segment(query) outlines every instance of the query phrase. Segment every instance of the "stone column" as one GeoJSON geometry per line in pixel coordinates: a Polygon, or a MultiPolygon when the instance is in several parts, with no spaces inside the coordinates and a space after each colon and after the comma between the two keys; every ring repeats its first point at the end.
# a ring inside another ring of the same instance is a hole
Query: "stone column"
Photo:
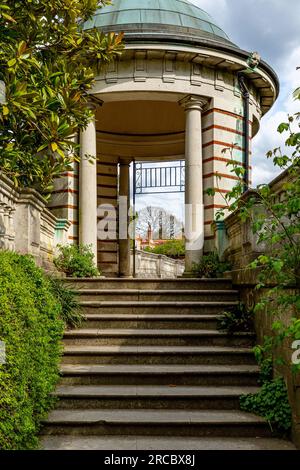
{"type": "Polygon", "coordinates": [[[128,277],[131,275],[130,262],[130,239],[128,233],[129,219],[130,197],[130,162],[122,163],[124,162],[120,163],[119,184],[119,273],[120,277],[128,277]]]}
{"type": "Polygon", "coordinates": [[[207,103],[206,100],[196,96],[188,96],[179,103],[184,107],[186,114],[185,159],[186,166],[185,175],[185,228],[186,246],[185,269],[185,275],[191,275],[193,264],[199,262],[203,254],[204,240],[204,217],[203,194],[202,131],[202,126],[201,113],[207,103]]]}
{"type": "MultiPolygon", "coordinates": [[[[96,126],[95,116],[92,118],[86,129],[82,131],[80,135],[81,157],[79,172],[79,240],[82,245],[90,245],[94,256],[94,261],[97,266],[97,163],[96,126]]],[[[90,105],[91,109],[95,112],[95,107],[90,105]]]]}

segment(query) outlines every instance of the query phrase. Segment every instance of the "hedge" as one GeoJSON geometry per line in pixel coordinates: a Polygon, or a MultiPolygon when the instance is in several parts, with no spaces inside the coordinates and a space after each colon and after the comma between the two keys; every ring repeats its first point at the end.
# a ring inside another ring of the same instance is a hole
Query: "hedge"
{"type": "Polygon", "coordinates": [[[0,449],[7,450],[33,449],[37,446],[40,423],[54,403],[51,394],[59,377],[59,364],[62,351],[61,342],[65,323],[61,320],[62,308],[60,302],[54,295],[49,281],[41,269],[37,268],[32,258],[9,252],[0,252],[0,340],[5,341],[6,351],[6,363],[0,366],[0,449]]]}
{"type": "Polygon", "coordinates": [[[158,245],[153,248],[147,247],[146,246],[145,251],[152,253],[163,255],[167,256],[171,258],[176,259],[184,258],[185,254],[185,244],[184,240],[173,240],[173,239],[164,242],[158,245]]]}

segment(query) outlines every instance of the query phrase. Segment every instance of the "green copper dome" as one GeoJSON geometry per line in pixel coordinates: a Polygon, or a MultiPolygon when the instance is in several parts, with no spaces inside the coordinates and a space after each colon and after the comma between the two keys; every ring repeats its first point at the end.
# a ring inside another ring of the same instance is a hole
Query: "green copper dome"
{"type": "Polygon", "coordinates": [[[85,29],[99,28],[105,31],[124,31],[128,39],[141,39],[147,36],[151,36],[156,39],[160,37],[164,39],[183,40],[183,39],[206,40],[223,43],[231,44],[229,38],[221,28],[217,26],[215,22],[209,14],[189,1],[185,0],[113,0],[113,4],[99,9],[93,18],[89,21],[85,23],[85,29]]]}

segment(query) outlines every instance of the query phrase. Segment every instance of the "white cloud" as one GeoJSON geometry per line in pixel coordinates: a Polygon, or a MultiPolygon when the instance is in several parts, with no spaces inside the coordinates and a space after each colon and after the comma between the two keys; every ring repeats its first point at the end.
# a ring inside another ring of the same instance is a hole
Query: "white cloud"
{"type": "Polygon", "coordinates": [[[267,115],[262,119],[260,131],[253,142],[253,181],[255,185],[270,181],[274,177],[281,171],[274,167],[272,161],[266,159],[266,152],[279,146],[284,150],[284,140],[285,134],[281,135],[276,132],[279,124],[286,121],[288,114],[292,114],[299,111],[299,101],[294,100],[292,94],[294,90],[300,83],[300,71],[296,71],[296,65],[300,63],[300,47],[296,47],[289,55],[282,58],[282,63],[280,68],[281,72],[281,92],[278,101],[267,115]]]}
{"type": "Polygon", "coordinates": [[[136,198],[136,208],[138,211],[147,207],[161,207],[167,210],[173,214],[178,220],[183,221],[184,219],[184,193],[174,193],[172,194],[168,193],[163,194],[157,194],[138,196],[136,198]]]}
{"type": "Polygon", "coordinates": [[[230,37],[232,41],[242,48],[251,51],[257,50],[260,54],[278,73],[281,85],[281,91],[277,102],[267,115],[262,119],[260,132],[253,142],[253,181],[254,185],[269,181],[278,174],[278,169],[274,168],[271,160],[267,160],[265,155],[267,151],[284,144],[284,137],[275,132],[279,124],[286,119],[287,114],[291,114],[299,110],[299,102],[293,101],[292,94],[295,88],[300,85],[300,71],[296,71],[296,67],[300,65],[299,26],[300,10],[300,0],[256,0],[252,2],[245,0],[191,0],[195,4],[204,9],[211,15],[230,37]]]}

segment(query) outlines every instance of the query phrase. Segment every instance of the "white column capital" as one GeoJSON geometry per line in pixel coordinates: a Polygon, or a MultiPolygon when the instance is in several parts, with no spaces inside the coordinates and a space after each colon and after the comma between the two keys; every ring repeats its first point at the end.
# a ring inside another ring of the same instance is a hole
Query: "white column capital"
{"type": "Polygon", "coordinates": [[[206,98],[194,95],[188,95],[181,100],[179,101],[179,105],[183,107],[185,111],[192,110],[196,109],[202,112],[206,107],[208,103],[208,101],[206,98]]]}

